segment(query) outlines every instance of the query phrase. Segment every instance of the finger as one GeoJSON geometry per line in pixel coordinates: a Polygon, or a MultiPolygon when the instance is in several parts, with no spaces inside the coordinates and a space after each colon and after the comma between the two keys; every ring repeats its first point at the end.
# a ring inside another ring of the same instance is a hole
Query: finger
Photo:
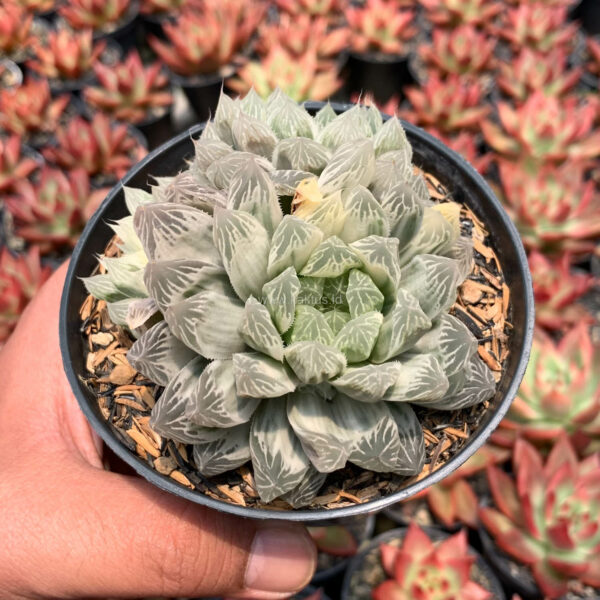
{"type": "Polygon", "coordinates": [[[32,589],[30,594],[45,597],[118,597],[165,596],[169,597],[232,596],[265,600],[285,598],[306,586],[314,572],[316,557],[315,547],[305,529],[292,523],[262,522],[238,518],[199,506],[161,491],[140,479],[97,470],[91,467],[79,468],[68,469],[68,475],[38,485],[36,492],[42,500],[42,511],[32,506],[24,518],[22,509],[5,515],[8,525],[8,538],[16,541],[11,550],[11,559],[24,580],[35,573],[41,589],[32,589]],[[23,536],[24,531],[35,538],[35,543],[23,536]]]}

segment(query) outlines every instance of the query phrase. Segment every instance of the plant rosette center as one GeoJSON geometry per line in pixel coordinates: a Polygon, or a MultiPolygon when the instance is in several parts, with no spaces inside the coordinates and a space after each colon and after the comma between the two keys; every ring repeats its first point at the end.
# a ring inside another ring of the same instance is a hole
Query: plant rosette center
{"type": "Polygon", "coordinates": [[[477,354],[478,342],[466,326],[448,312],[473,264],[472,241],[461,234],[459,204],[432,202],[424,178],[413,168],[411,147],[399,119],[384,120],[376,109],[357,106],[337,116],[328,104],[313,117],[302,107],[278,90],[264,102],[252,91],[241,101],[222,96],[215,117],[195,143],[196,154],[188,169],[173,178],[160,178],[151,193],[125,187],[125,198],[130,215],[113,225],[122,255],[100,259],[104,272],[84,280],[90,294],[106,301],[112,322],[129,328],[137,339],[126,357],[133,368],[165,388],[152,412],[151,426],[159,435],[193,446],[194,464],[204,476],[218,475],[251,461],[256,487],[264,503],[281,497],[293,506],[307,505],[316,495],[328,474],[350,463],[372,471],[412,476],[421,472],[425,458],[423,431],[413,406],[452,411],[484,402],[496,392],[494,375],[477,354]]]}

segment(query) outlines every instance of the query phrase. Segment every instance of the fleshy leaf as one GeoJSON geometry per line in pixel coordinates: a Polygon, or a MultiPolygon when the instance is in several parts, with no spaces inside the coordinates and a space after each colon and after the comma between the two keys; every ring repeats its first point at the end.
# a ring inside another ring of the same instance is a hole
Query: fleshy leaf
{"type": "Polygon", "coordinates": [[[423,432],[421,424],[413,409],[410,405],[402,403],[388,403],[387,406],[396,423],[400,440],[400,444],[396,464],[393,471],[398,474],[408,476],[418,475],[422,471],[425,461],[425,445],[423,432]]]}
{"type": "Polygon", "coordinates": [[[276,193],[280,196],[294,196],[297,186],[303,181],[314,176],[310,172],[299,170],[273,170],[269,175],[275,187],[276,193]]]}
{"type": "Polygon", "coordinates": [[[311,214],[307,216],[305,220],[319,228],[323,233],[325,238],[339,235],[343,229],[345,221],[345,213],[341,198],[341,192],[337,192],[324,198],[317,208],[311,214]]]}
{"type": "Polygon", "coordinates": [[[168,384],[153,408],[150,420],[150,427],[160,435],[181,443],[190,444],[202,443],[215,441],[223,436],[223,429],[209,428],[199,426],[190,421],[185,414],[186,407],[191,398],[198,380],[206,364],[205,360],[201,357],[197,357],[185,366],[168,384]]]}
{"type": "Polygon", "coordinates": [[[126,320],[127,326],[131,331],[142,326],[159,311],[158,306],[153,298],[144,298],[142,299],[136,299],[129,303],[126,320]]]}
{"type": "Polygon", "coordinates": [[[270,242],[268,233],[259,221],[248,213],[223,209],[216,209],[214,219],[214,243],[217,248],[229,277],[232,286],[240,298],[244,301],[251,295],[259,298],[263,287],[268,279],[267,272],[267,264],[269,252],[270,242]]]}
{"type": "Polygon", "coordinates": [[[371,235],[386,237],[390,234],[390,226],[386,213],[368,189],[363,186],[357,186],[342,191],[342,201],[346,217],[343,228],[338,237],[347,243],[351,243],[371,235]]]}
{"type": "Polygon", "coordinates": [[[472,238],[460,235],[457,239],[452,247],[444,254],[456,261],[459,268],[459,281],[464,281],[472,271],[474,262],[473,249],[473,243],[472,238]]]}
{"type": "Polygon", "coordinates": [[[108,224],[115,234],[119,239],[117,245],[124,254],[134,253],[139,251],[143,251],[143,246],[134,228],[134,220],[133,216],[128,216],[108,224]]]}
{"type": "Polygon", "coordinates": [[[196,257],[212,264],[220,265],[220,259],[213,243],[213,218],[203,211],[187,206],[168,203],[157,203],[140,206],[137,210],[134,217],[134,224],[135,230],[143,245],[146,255],[150,261],[172,260],[180,258],[196,257]]]}
{"type": "Polygon", "coordinates": [[[254,398],[276,398],[294,391],[296,387],[296,382],[289,370],[281,363],[269,357],[256,353],[247,353],[237,353],[233,357],[233,364],[237,393],[241,396],[246,396],[254,398]]]}
{"type": "Polygon", "coordinates": [[[391,402],[417,402],[433,400],[438,400],[446,394],[449,384],[440,360],[432,354],[414,355],[407,359],[400,359],[400,367],[398,376],[395,382],[388,390],[384,399],[391,402]]]}
{"type": "Polygon", "coordinates": [[[229,145],[222,141],[213,140],[203,138],[194,141],[195,154],[191,167],[192,172],[204,175],[212,163],[224,157],[233,152],[233,148],[229,145]]]}
{"type": "Polygon", "coordinates": [[[152,262],[147,265],[144,274],[144,281],[151,297],[155,300],[162,311],[166,310],[170,306],[204,290],[212,290],[235,300],[235,294],[229,283],[225,270],[221,267],[211,265],[195,259],[178,259],[170,261],[152,262]]]}
{"type": "Polygon", "coordinates": [[[231,129],[233,121],[240,112],[239,102],[231,98],[223,92],[221,92],[215,113],[214,124],[220,139],[229,145],[233,145],[233,137],[231,129]]]}
{"type": "Polygon", "coordinates": [[[457,263],[452,259],[440,256],[423,254],[415,257],[403,268],[402,275],[401,288],[417,298],[421,307],[430,319],[434,319],[442,313],[447,311],[455,301],[457,296],[457,287],[460,282],[460,271],[457,263]]]}
{"type": "Polygon", "coordinates": [[[346,296],[351,316],[355,318],[365,313],[372,311],[381,311],[384,303],[384,296],[368,275],[356,269],[352,269],[349,274],[349,281],[346,296]]]}
{"type": "Polygon", "coordinates": [[[235,146],[239,150],[259,155],[270,160],[277,141],[277,139],[267,124],[263,122],[242,113],[238,117],[234,119],[232,126],[232,132],[235,146]]]}
{"type": "Polygon", "coordinates": [[[205,427],[228,428],[249,422],[261,399],[245,397],[241,397],[237,394],[232,360],[214,360],[207,365],[198,380],[196,388],[186,406],[186,416],[196,424],[205,427]]]}
{"type": "Polygon", "coordinates": [[[279,141],[274,151],[273,159],[273,163],[276,169],[299,171],[313,173],[317,175],[321,173],[327,164],[331,156],[330,150],[321,144],[313,140],[306,137],[291,137],[279,141]]]}
{"type": "Polygon", "coordinates": [[[111,322],[117,325],[126,326],[129,307],[134,300],[131,298],[127,298],[114,302],[108,303],[107,306],[108,315],[111,322]]]}
{"type": "Polygon", "coordinates": [[[143,277],[146,258],[143,252],[133,254],[125,254],[119,257],[100,257],[99,262],[107,269],[109,278],[118,290],[128,297],[143,298],[148,296],[148,292],[144,283],[143,277]]]}
{"type": "Polygon", "coordinates": [[[343,354],[336,349],[316,341],[302,341],[293,343],[285,349],[285,359],[300,381],[307,384],[316,384],[328,380],[342,372],[346,365],[346,360],[343,354]]]}
{"type": "Polygon", "coordinates": [[[250,423],[245,423],[234,427],[220,430],[223,434],[221,438],[214,441],[200,444],[193,444],[193,459],[199,473],[206,477],[212,477],[240,467],[250,460],[251,456],[249,443],[250,423]]]}
{"type": "Polygon", "coordinates": [[[361,262],[357,257],[351,248],[336,236],[332,236],[323,241],[312,253],[307,262],[300,273],[303,276],[308,276],[326,278],[335,278],[341,276],[349,270],[355,267],[361,266],[361,262]]]}
{"type": "Polygon", "coordinates": [[[266,159],[258,156],[249,152],[234,151],[215,161],[206,169],[206,176],[211,183],[217,188],[222,190],[227,189],[232,179],[239,170],[243,168],[248,161],[255,161],[267,172],[271,172],[273,168],[272,164],[266,159]]]}
{"type": "Polygon", "coordinates": [[[289,331],[287,338],[289,343],[304,341],[315,341],[327,345],[331,345],[335,336],[329,327],[323,314],[311,305],[296,305],[295,318],[292,328],[289,331]]]}
{"type": "Polygon", "coordinates": [[[383,315],[379,312],[372,311],[361,315],[346,323],[334,340],[334,346],[337,348],[346,356],[348,363],[357,363],[368,359],[376,342],[383,319],[383,315]]]}
{"type": "Polygon", "coordinates": [[[408,181],[413,169],[411,160],[412,156],[412,152],[401,149],[384,153],[377,158],[375,164],[375,172],[369,187],[376,197],[380,197],[391,187],[399,183],[408,181]]]}
{"type": "Polygon", "coordinates": [[[322,313],[327,323],[336,336],[346,323],[351,319],[351,315],[347,312],[342,310],[335,309],[322,313]]]}
{"type": "Polygon", "coordinates": [[[403,151],[406,155],[405,162],[409,164],[412,160],[412,148],[407,138],[406,133],[403,128],[399,119],[394,116],[387,120],[376,133],[373,140],[376,156],[378,157],[388,152],[395,151],[403,151]]]}
{"type": "Polygon", "coordinates": [[[372,130],[370,122],[363,108],[357,105],[332,119],[325,125],[319,133],[317,138],[319,142],[330,148],[334,149],[346,143],[356,140],[361,140],[372,135],[372,130]]]}
{"type": "Polygon", "coordinates": [[[166,322],[161,321],[149,329],[138,339],[134,343],[127,353],[127,359],[132,367],[157,384],[165,386],[196,356],[195,352],[184,344],[172,334],[166,322]]]}
{"type": "Polygon", "coordinates": [[[269,176],[259,165],[256,161],[247,161],[242,169],[234,176],[228,189],[227,209],[240,210],[249,213],[257,219],[271,235],[283,218],[282,210],[273,184],[269,176]]]}
{"type": "Polygon", "coordinates": [[[293,267],[288,267],[287,269],[263,286],[262,295],[262,301],[268,310],[275,325],[281,335],[290,329],[294,320],[296,303],[300,289],[300,282],[293,267]]]}
{"type": "Polygon", "coordinates": [[[324,281],[322,298],[321,302],[324,308],[328,306],[334,307],[340,309],[347,308],[346,293],[348,285],[348,273],[334,278],[326,278],[324,281]]]}
{"type": "Polygon", "coordinates": [[[372,235],[355,242],[350,245],[361,260],[363,269],[370,277],[375,284],[384,294],[387,298],[394,298],[400,279],[401,274],[398,259],[398,240],[394,238],[388,238],[372,235]]]}
{"type": "Polygon", "coordinates": [[[123,190],[125,203],[130,214],[134,215],[138,206],[151,203],[153,202],[152,194],[144,190],[127,186],[123,186],[123,190]]]}
{"type": "Polygon", "coordinates": [[[275,134],[280,140],[298,137],[312,138],[315,127],[311,117],[304,108],[288,99],[279,106],[270,106],[267,117],[267,123],[275,134]]]}
{"type": "Polygon", "coordinates": [[[283,361],[283,342],[277,329],[272,321],[268,309],[251,295],[246,302],[244,310],[244,317],[240,326],[240,332],[247,345],[260,352],[266,354],[279,361],[283,361]]]}
{"type": "Polygon", "coordinates": [[[183,172],[176,176],[172,183],[165,189],[162,201],[170,203],[180,204],[201,210],[211,215],[213,214],[215,206],[225,207],[227,202],[227,197],[224,191],[213,188],[209,181],[201,182],[197,180],[198,176],[194,176],[189,170],[183,172]]]}
{"type": "Polygon", "coordinates": [[[245,346],[244,341],[238,330],[243,318],[244,312],[243,305],[238,301],[211,290],[197,293],[190,297],[170,306],[164,313],[164,317],[175,336],[191,348],[208,359],[222,359],[231,358],[232,354],[242,351],[245,346]]]}
{"type": "Polygon", "coordinates": [[[286,403],[284,399],[271,399],[263,401],[252,419],[250,435],[250,446],[255,480],[258,491],[263,502],[269,502],[281,495],[291,491],[302,482],[310,466],[310,461],[302,449],[300,442],[294,433],[288,421],[286,403]]]}
{"type": "Polygon", "coordinates": [[[314,120],[318,127],[322,129],[326,127],[330,123],[336,119],[337,114],[328,101],[314,116],[314,120]]]}
{"type": "Polygon", "coordinates": [[[324,195],[330,194],[340,189],[354,187],[358,185],[368,186],[371,182],[375,171],[375,156],[372,141],[367,139],[344,144],[335,150],[329,162],[319,177],[318,183],[321,190],[324,195]]]}
{"type": "Polygon", "coordinates": [[[344,467],[348,457],[348,450],[347,437],[336,423],[333,409],[332,402],[324,398],[310,387],[304,387],[288,396],[287,405],[288,419],[306,454],[316,469],[322,473],[329,473],[344,467]]]}
{"type": "Polygon", "coordinates": [[[240,109],[247,115],[259,121],[265,121],[267,114],[266,104],[253,87],[252,87],[240,101],[240,109]]]}
{"type": "Polygon", "coordinates": [[[397,378],[400,370],[400,364],[393,362],[380,365],[375,365],[369,364],[362,366],[355,366],[347,368],[343,375],[331,382],[334,387],[347,396],[361,402],[372,403],[377,403],[382,399],[389,388],[393,385],[397,378]]]}
{"type": "Polygon", "coordinates": [[[300,484],[288,493],[282,495],[281,499],[286,501],[294,508],[300,508],[309,505],[317,495],[324,483],[327,475],[318,471],[311,465],[300,484]]]}
{"type": "Polygon", "coordinates": [[[291,215],[286,215],[274,232],[268,258],[268,274],[271,278],[281,273],[291,265],[297,272],[301,271],[312,253],[319,246],[324,236],[318,227],[291,215]]]}
{"type": "Polygon", "coordinates": [[[126,295],[118,289],[112,281],[108,274],[98,274],[88,277],[81,278],[81,279],[88,293],[98,299],[104,300],[110,303],[120,300],[125,299],[126,295]]]}
{"type": "Polygon", "coordinates": [[[387,215],[390,223],[392,236],[399,238],[399,248],[402,249],[411,241],[420,229],[425,209],[415,193],[406,183],[400,182],[387,189],[379,198],[383,209],[387,215]]]}
{"type": "Polygon", "coordinates": [[[303,277],[299,277],[300,289],[297,300],[297,305],[306,305],[314,307],[319,307],[323,297],[324,284],[325,280],[323,278],[303,277]]]}
{"type": "Polygon", "coordinates": [[[421,308],[417,299],[404,290],[399,289],[395,303],[389,311],[385,314],[378,338],[371,356],[371,360],[376,363],[383,363],[408,349],[418,340],[421,335],[431,327],[431,321],[421,308]]]}

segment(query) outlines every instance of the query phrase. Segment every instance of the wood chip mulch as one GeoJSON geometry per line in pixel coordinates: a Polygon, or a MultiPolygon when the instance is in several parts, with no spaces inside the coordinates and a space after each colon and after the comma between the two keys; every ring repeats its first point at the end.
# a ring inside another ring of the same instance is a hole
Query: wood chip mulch
{"type": "MultiPolygon", "coordinates": [[[[149,426],[150,413],[162,390],[131,367],[127,361],[126,354],[134,340],[128,332],[110,321],[105,302],[88,296],[80,309],[81,332],[87,344],[86,371],[80,378],[97,397],[100,410],[118,439],[154,469],[182,485],[215,499],[238,505],[277,510],[293,510],[281,499],[265,504],[259,500],[250,464],[217,477],[205,478],[195,468],[190,447],[159,436],[149,426]]],[[[426,465],[418,476],[410,478],[367,471],[350,464],[345,468],[329,475],[319,495],[308,508],[338,508],[366,502],[394,493],[438,469],[458,452],[477,429],[490,403],[485,402],[477,406],[452,412],[415,407],[423,427],[426,449],[426,465]]],[[[508,344],[512,327],[511,318],[510,290],[503,277],[502,267],[490,243],[486,226],[464,205],[461,211],[461,224],[464,232],[470,233],[473,238],[475,263],[472,272],[460,288],[457,301],[450,311],[469,328],[479,341],[479,355],[493,371],[497,382],[501,379],[504,365],[509,353],[508,344]]],[[[442,202],[452,199],[439,182],[427,174],[427,180],[432,198],[442,202]]],[[[106,256],[118,256],[117,239],[113,237],[106,249],[106,256]]],[[[93,273],[102,272],[100,265],[93,273]]]]}

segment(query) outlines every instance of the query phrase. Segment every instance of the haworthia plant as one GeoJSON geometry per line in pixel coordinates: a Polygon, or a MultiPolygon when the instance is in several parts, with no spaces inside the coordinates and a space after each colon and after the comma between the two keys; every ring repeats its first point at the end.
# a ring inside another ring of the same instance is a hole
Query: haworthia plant
{"type": "Polygon", "coordinates": [[[493,395],[496,381],[478,356],[476,339],[460,321],[448,313],[472,262],[472,247],[460,234],[457,212],[451,205],[441,210],[429,198],[424,180],[412,169],[412,150],[400,122],[395,117],[384,122],[372,109],[357,106],[336,117],[329,105],[314,117],[278,90],[267,100],[239,101],[222,96],[215,118],[195,143],[196,156],[189,169],[170,179],[159,178],[151,193],[125,188],[125,198],[131,215],[113,225],[123,254],[118,258],[100,258],[105,271],[84,281],[90,294],[107,301],[112,320],[131,329],[137,338],[127,356],[132,366],[165,388],[152,413],[151,425],[161,436],[192,445],[198,470],[211,477],[251,461],[260,498],[266,503],[280,496],[297,507],[312,502],[327,474],[351,462],[365,469],[411,476],[421,472],[425,455],[422,429],[412,405],[451,411],[480,403],[493,395]]]}

